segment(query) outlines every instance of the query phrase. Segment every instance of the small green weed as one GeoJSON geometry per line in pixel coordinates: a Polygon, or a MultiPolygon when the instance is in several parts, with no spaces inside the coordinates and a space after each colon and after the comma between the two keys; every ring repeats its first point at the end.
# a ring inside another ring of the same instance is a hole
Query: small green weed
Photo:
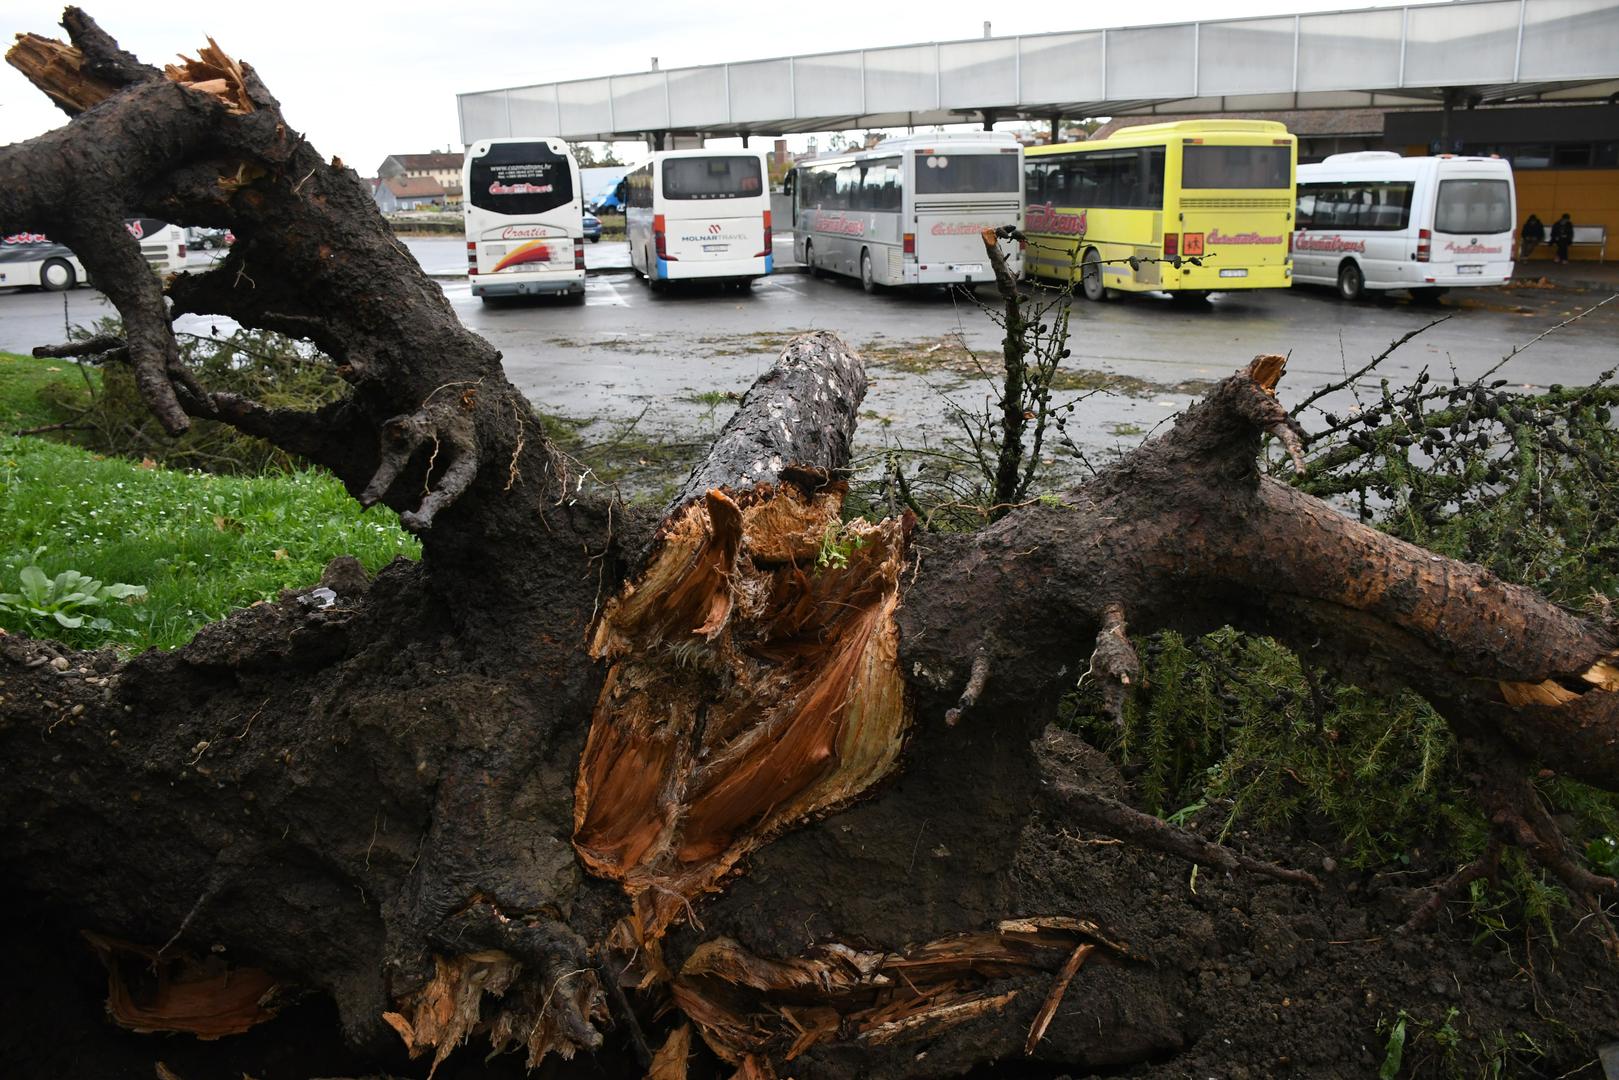
{"type": "Polygon", "coordinates": [[[866,546],[866,540],[861,537],[841,537],[839,528],[830,524],[823,535],[816,561],[817,569],[847,569],[851,555],[866,546]]]}
{"type": "Polygon", "coordinates": [[[52,620],[62,629],[75,630],[87,625],[95,631],[111,631],[113,622],[105,616],[89,614],[90,609],[100,609],[110,601],[143,599],[148,591],[144,586],[121,583],[104,583],[74,570],[65,570],[51,577],[38,565],[47,548],[42,546],[35,549],[28,564],[19,570],[20,593],[0,593],[0,609],[22,618],[24,627],[35,629],[46,620],[52,620]]]}

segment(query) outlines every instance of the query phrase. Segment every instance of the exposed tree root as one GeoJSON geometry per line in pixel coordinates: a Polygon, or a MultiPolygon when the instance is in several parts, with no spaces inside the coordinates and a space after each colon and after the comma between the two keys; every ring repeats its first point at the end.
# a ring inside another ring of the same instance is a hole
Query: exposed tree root
{"type": "Polygon", "coordinates": [[[1313,875],[1246,856],[1114,800],[1094,793],[1074,784],[1059,782],[1045,786],[1041,792],[1059,807],[1066,820],[1127,842],[1178,856],[1191,862],[1210,865],[1229,871],[1240,870],[1319,890],[1321,882],[1313,875]]]}

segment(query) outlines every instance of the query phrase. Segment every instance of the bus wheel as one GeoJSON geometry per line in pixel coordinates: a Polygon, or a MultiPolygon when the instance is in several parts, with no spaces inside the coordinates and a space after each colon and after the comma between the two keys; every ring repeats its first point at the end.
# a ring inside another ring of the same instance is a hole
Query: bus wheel
{"type": "Polygon", "coordinates": [[[1430,305],[1437,304],[1441,298],[1448,290],[1438,287],[1416,288],[1410,290],[1412,300],[1418,304],[1430,305]]]}
{"type": "Polygon", "coordinates": [[[45,290],[54,292],[69,290],[76,284],[76,274],[71,264],[61,258],[54,258],[46,261],[41,268],[40,283],[45,290]]]}
{"type": "Polygon", "coordinates": [[[860,279],[864,291],[869,294],[874,294],[878,289],[878,284],[874,278],[871,260],[868,250],[863,249],[861,254],[860,267],[860,279]]]}
{"type": "Polygon", "coordinates": [[[1352,301],[1361,299],[1364,294],[1364,277],[1357,264],[1352,261],[1346,261],[1340,268],[1337,281],[1337,291],[1342,299],[1352,301]]]}
{"type": "Polygon", "coordinates": [[[1199,305],[1208,301],[1210,294],[1208,290],[1194,290],[1172,290],[1170,294],[1171,300],[1183,306],[1189,307],[1199,305]]]}
{"type": "Polygon", "coordinates": [[[805,246],[805,264],[808,274],[813,278],[820,278],[822,275],[815,261],[815,255],[812,241],[806,241],[805,246]]]}
{"type": "Polygon", "coordinates": [[[1086,299],[1095,302],[1107,299],[1107,291],[1103,281],[1101,260],[1096,250],[1093,248],[1086,251],[1081,265],[1081,288],[1086,299]]]}

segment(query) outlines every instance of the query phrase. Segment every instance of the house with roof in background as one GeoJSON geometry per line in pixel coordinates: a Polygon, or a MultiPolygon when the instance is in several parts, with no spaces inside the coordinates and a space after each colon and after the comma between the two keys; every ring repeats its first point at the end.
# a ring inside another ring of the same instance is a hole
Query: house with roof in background
{"type": "Polygon", "coordinates": [[[441,205],[458,206],[462,202],[461,179],[463,155],[447,150],[443,152],[433,152],[421,154],[390,154],[379,167],[377,173],[378,178],[385,181],[392,178],[432,180],[441,186],[443,198],[441,205]]]}
{"type": "Polygon", "coordinates": [[[447,198],[444,186],[437,180],[425,177],[394,177],[378,178],[374,191],[374,196],[379,208],[385,213],[399,211],[425,209],[441,209],[446,206],[447,198]]]}

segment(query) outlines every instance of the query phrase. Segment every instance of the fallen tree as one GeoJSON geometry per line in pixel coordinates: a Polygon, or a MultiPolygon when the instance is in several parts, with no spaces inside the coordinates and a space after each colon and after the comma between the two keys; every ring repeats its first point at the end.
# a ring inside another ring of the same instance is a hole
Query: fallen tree
{"type": "MultiPolygon", "coordinates": [[[[1299,427],[1274,398],[1282,358],[1257,356],[1159,436],[1082,486],[1014,510],[976,534],[920,534],[911,518],[843,522],[846,465],[865,380],[860,358],[831,333],[798,337],[746,399],[655,524],[582,487],[487,343],[468,332],[390,232],[351,170],[308,147],[251,69],[214,46],[163,73],[140,63],[71,7],[68,45],[24,35],[8,57],[73,118],[64,128],[0,150],[0,228],[43,230],[71,245],[123,316],[125,337],[70,343],[49,355],[102,355],[133,366],[146,402],[172,432],[199,418],[222,421],[325,466],[363,503],[385,502],[422,538],[422,557],[370,580],[340,560],[316,590],[236,613],[172,654],[67,654],[49,643],[0,637],[0,857],[18,894],[49,904],[51,927],[85,929],[109,976],[108,1010],[122,1028],[219,1038],[194,1058],[214,1068],[303,994],[330,1001],[355,1059],[425,1072],[470,1040],[538,1067],[591,1057],[590,1069],[671,1077],[723,1064],[745,1076],[956,1075],[995,1061],[1034,1061],[1054,1073],[1158,1061],[1174,1072],[1241,1059],[1259,1073],[1336,1060],[1306,1033],[1338,1022],[1344,987],[1360,987],[1365,1010],[1411,973],[1457,968],[1466,940],[1388,930],[1338,942],[1326,922],[1355,901],[1305,869],[1218,845],[1129,808],[1116,772],[1049,724],[1081,672],[1125,687],[1140,681],[1132,634],[1236,625],[1275,636],[1349,682],[1423,693],[1454,727],[1496,839],[1486,855],[1386,921],[1426,924],[1510,844],[1560,879],[1588,915],[1559,956],[1572,985],[1539,989],[1600,1042],[1614,1022],[1580,999],[1578,978],[1613,987],[1613,932],[1601,911],[1616,884],[1583,868],[1527,780],[1545,769],[1611,789],[1619,772],[1619,640],[1525,589],[1353,522],[1255,467],[1265,437],[1298,450],[1299,427]],[[308,338],[334,362],[350,393],[317,413],[293,413],[206,388],[180,363],[169,320],[190,311],[308,338]],[[120,223],[134,212],[234,230],[238,242],[217,268],[157,284],[120,223]],[[1210,1002],[1236,955],[1256,955],[1280,998],[1241,1016],[1210,1002]],[[1164,891],[1157,851],[1225,871],[1189,897],[1164,891]],[[1285,1006],[1299,1040],[1261,1047],[1254,1027],[1285,1006]],[[1065,827],[1126,840],[1119,852],[1078,842],[1065,827]]],[[[1478,1011],[1519,1012],[1512,995],[1466,999],[1478,1011]]]]}

